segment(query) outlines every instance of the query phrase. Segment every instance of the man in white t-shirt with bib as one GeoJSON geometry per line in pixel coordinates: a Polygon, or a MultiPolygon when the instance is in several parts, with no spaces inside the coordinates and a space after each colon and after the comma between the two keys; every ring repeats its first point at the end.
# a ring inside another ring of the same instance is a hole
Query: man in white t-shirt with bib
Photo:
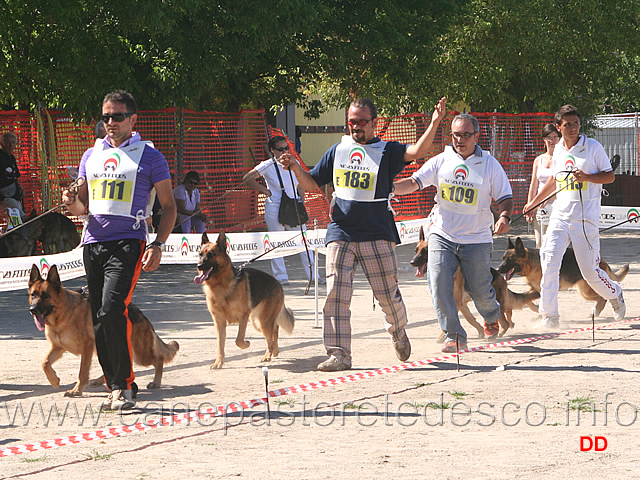
{"type": "Polygon", "coordinates": [[[555,114],[556,127],[563,137],[553,152],[552,175],[543,188],[522,210],[528,214],[535,212],[532,208],[556,191],[556,198],[540,253],[542,271],[541,294],[539,312],[542,316],[542,326],[549,328],[559,328],[559,310],[558,306],[559,274],[563,256],[571,241],[575,256],[583,277],[595,292],[611,303],[616,321],[624,319],[626,308],[621,287],[599,268],[600,254],[599,226],[602,185],[612,183],[615,177],[610,161],[600,143],[579,133],[581,124],[579,111],[573,105],[564,105],[555,114]]]}
{"type": "Polygon", "coordinates": [[[469,114],[460,114],[452,121],[452,143],[446,147],[444,152],[429,160],[409,178],[395,182],[395,194],[400,195],[407,194],[431,185],[437,186],[435,212],[429,234],[428,257],[428,280],[433,302],[441,329],[446,335],[442,352],[453,353],[467,348],[467,335],[459,320],[457,307],[454,298],[454,275],[459,266],[465,281],[465,288],[485,322],[485,335],[490,339],[495,338],[499,332],[500,307],[491,283],[490,258],[494,234],[508,233],[513,204],[511,187],[503,168],[497,160],[477,144],[479,136],[479,125],[477,119],[469,114]],[[494,226],[491,203],[495,199],[498,205],[499,217],[494,226]]]}

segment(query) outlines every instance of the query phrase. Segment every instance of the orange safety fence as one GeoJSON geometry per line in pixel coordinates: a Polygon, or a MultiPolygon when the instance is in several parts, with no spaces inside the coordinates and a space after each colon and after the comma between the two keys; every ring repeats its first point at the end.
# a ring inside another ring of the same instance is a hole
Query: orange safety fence
{"type": "MultiPolygon", "coordinates": [[[[501,163],[511,183],[514,200],[514,213],[520,212],[527,201],[533,162],[536,156],[544,152],[545,148],[541,136],[542,127],[553,120],[553,114],[545,113],[511,114],[495,113],[472,113],[478,120],[480,127],[479,143],[482,148],[489,151],[501,163]]],[[[424,132],[430,123],[431,115],[419,114],[413,114],[389,118],[380,118],[376,132],[383,140],[394,140],[403,143],[415,143],[424,132]]],[[[432,186],[412,194],[400,197],[400,202],[394,208],[398,213],[399,220],[425,217],[432,210],[436,188],[432,186]]],[[[451,123],[457,112],[449,112],[442,121],[426,158],[407,166],[397,179],[408,177],[420,168],[424,161],[443,151],[445,146],[451,142],[451,123]]]]}
{"type": "MultiPolygon", "coordinates": [[[[264,197],[242,183],[242,176],[267,156],[265,145],[270,136],[283,133],[267,125],[263,110],[243,111],[236,113],[200,112],[177,108],[153,111],[139,111],[136,127],[143,139],[152,141],[168,160],[174,187],[180,184],[188,171],[195,170],[200,174],[201,207],[207,216],[207,231],[223,230],[231,232],[265,229],[264,216],[264,197]]],[[[63,112],[43,111],[34,114],[26,111],[0,111],[0,132],[13,131],[19,137],[15,154],[21,174],[19,181],[25,191],[25,210],[28,214],[33,208],[39,213],[60,203],[62,189],[72,180],[66,171],[71,167],[77,167],[83,152],[95,143],[94,124],[76,120],[63,112]]],[[[550,113],[524,114],[474,113],[480,124],[480,145],[491,152],[503,165],[513,187],[515,211],[519,211],[526,202],[533,159],[544,150],[541,134],[542,127],[553,119],[550,113]]],[[[380,119],[376,132],[383,140],[394,140],[404,143],[414,143],[428,126],[431,116],[422,113],[380,119]]],[[[425,217],[432,209],[435,187],[430,188],[402,197],[394,207],[398,213],[397,220],[425,217]]],[[[329,203],[323,191],[306,192],[306,204],[310,218],[309,227],[313,228],[316,219],[318,228],[325,228],[329,220],[329,203]]],[[[450,112],[441,124],[427,158],[440,153],[450,141],[450,124],[455,112],[450,112]]],[[[423,163],[424,159],[406,168],[399,178],[411,175],[423,163]]],[[[0,219],[0,228],[7,224],[0,219]]],[[[289,141],[293,153],[293,143],[289,141]]]]}

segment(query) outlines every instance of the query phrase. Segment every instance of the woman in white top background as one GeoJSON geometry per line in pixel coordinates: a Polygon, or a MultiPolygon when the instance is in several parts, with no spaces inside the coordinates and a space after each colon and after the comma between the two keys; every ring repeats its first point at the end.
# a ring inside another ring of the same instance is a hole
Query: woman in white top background
{"type": "MultiPolygon", "coordinates": [[[[280,156],[289,151],[290,147],[285,137],[275,136],[268,141],[268,147],[271,157],[261,162],[244,176],[243,180],[250,187],[267,196],[265,203],[265,222],[269,231],[300,231],[300,226],[291,227],[280,223],[278,217],[282,193],[281,181],[287,195],[291,198],[305,199],[305,191],[294,176],[290,174],[288,170],[284,170],[280,162],[276,161],[280,156]],[[266,187],[258,182],[259,177],[263,177],[266,187]]],[[[289,285],[289,280],[284,258],[276,257],[271,260],[272,272],[274,277],[283,285],[289,285]]],[[[308,279],[314,268],[313,254],[310,263],[305,250],[299,254],[308,279]]],[[[324,278],[319,274],[318,279],[320,284],[326,283],[324,278]]],[[[304,224],[301,229],[306,230],[304,224]]]]}
{"type": "MultiPolygon", "coordinates": [[[[545,146],[545,152],[534,159],[531,180],[528,196],[528,203],[532,200],[542,188],[551,175],[552,158],[555,147],[561,137],[553,122],[544,126],[542,132],[542,136],[545,146]]],[[[532,222],[534,227],[536,242],[536,248],[541,248],[542,240],[547,228],[551,211],[552,198],[538,208],[534,217],[527,216],[527,221],[532,222]]]]}
{"type": "Polygon", "coordinates": [[[206,215],[200,211],[200,193],[197,187],[200,182],[200,175],[195,171],[189,171],[185,176],[183,184],[176,187],[173,192],[177,208],[178,215],[177,219],[178,223],[183,222],[177,229],[183,233],[191,233],[192,226],[196,234],[205,232],[206,215]]]}

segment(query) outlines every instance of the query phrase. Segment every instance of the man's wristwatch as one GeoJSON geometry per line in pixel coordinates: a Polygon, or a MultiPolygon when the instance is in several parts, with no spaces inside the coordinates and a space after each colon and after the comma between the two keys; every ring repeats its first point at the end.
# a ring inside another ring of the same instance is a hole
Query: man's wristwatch
{"type": "Polygon", "coordinates": [[[162,247],[166,244],[157,240],[155,240],[146,246],[146,249],[148,249],[152,247],[152,246],[156,246],[160,248],[162,251],[162,247]]]}

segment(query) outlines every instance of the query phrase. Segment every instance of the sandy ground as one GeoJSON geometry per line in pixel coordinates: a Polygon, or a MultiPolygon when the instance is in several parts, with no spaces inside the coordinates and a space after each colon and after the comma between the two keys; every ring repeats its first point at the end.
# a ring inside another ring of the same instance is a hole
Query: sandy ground
{"type": "MultiPolygon", "coordinates": [[[[530,343],[514,344],[461,354],[459,372],[454,358],[425,362],[441,355],[435,340],[438,328],[425,279],[417,279],[408,263],[414,246],[398,247],[399,276],[410,319],[408,331],[414,349],[410,361],[426,361],[421,365],[270,399],[271,418],[267,419],[265,405],[215,418],[210,417],[133,434],[0,458],[0,478],[217,478],[388,478],[489,479],[632,478],[640,467],[638,433],[640,322],[632,321],[596,330],[569,334],[530,343]],[[598,438],[599,451],[581,451],[581,437],[598,438]]],[[[26,291],[0,293],[0,449],[149,421],[176,414],[264,397],[265,385],[260,360],[265,348],[265,339],[249,326],[250,348],[241,352],[234,344],[235,327],[230,329],[224,369],[209,370],[215,355],[215,332],[200,289],[192,283],[195,266],[163,266],[159,271],[142,276],[134,300],[152,320],[161,338],[180,342],[180,352],[166,369],[161,390],[140,390],[137,410],[123,415],[107,413],[89,416],[107,395],[105,389],[89,388],[82,399],[65,399],[62,393],[74,384],[80,360],[68,353],[54,366],[64,385],[57,392],[48,383],[40,366],[48,345],[28,314],[26,291]]],[[[281,337],[281,355],[269,365],[269,386],[272,390],[357,374],[400,364],[383,327],[381,309],[372,310],[372,295],[360,271],[352,305],[353,371],[333,374],[315,371],[316,364],[325,359],[320,330],[316,325],[314,296],[304,294],[305,280],[297,255],[287,259],[292,283],[286,287],[287,303],[297,314],[294,335],[281,337]]],[[[602,237],[602,255],[615,268],[631,262],[631,270],[623,284],[628,307],[627,320],[639,314],[640,273],[636,261],[640,253],[638,233],[607,233],[602,237]]],[[[591,326],[591,306],[575,290],[560,293],[561,332],[591,326]]],[[[527,310],[513,313],[517,327],[504,338],[506,342],[539,335],[532,324],[537,315],[527,310]]],[[[508,241],[504,236],[496,239],[492,261],[497,266],[508,241]]],[[[152,369],[136,368],[140,387],[152,380],[152,369]]],[[[614,323],[609,305],[595,326],[614,323]]],[[[514,291],[526,290],[522,278],[509,282],[514,291]]],[[[522,226],[519,232],[529,247],[533,244],[532,236],[522,226]]],[[[470,347],[487,345],[470,331],[470,347]]],[[[94,360],[91,377],[100,375],[98,363],[94,360]]],[[[66,284],[70,288],[83,284],[81,279],[66,284]]],[[[259,262],[257,267],[269,269],[268,263],[259,262]]]]}

